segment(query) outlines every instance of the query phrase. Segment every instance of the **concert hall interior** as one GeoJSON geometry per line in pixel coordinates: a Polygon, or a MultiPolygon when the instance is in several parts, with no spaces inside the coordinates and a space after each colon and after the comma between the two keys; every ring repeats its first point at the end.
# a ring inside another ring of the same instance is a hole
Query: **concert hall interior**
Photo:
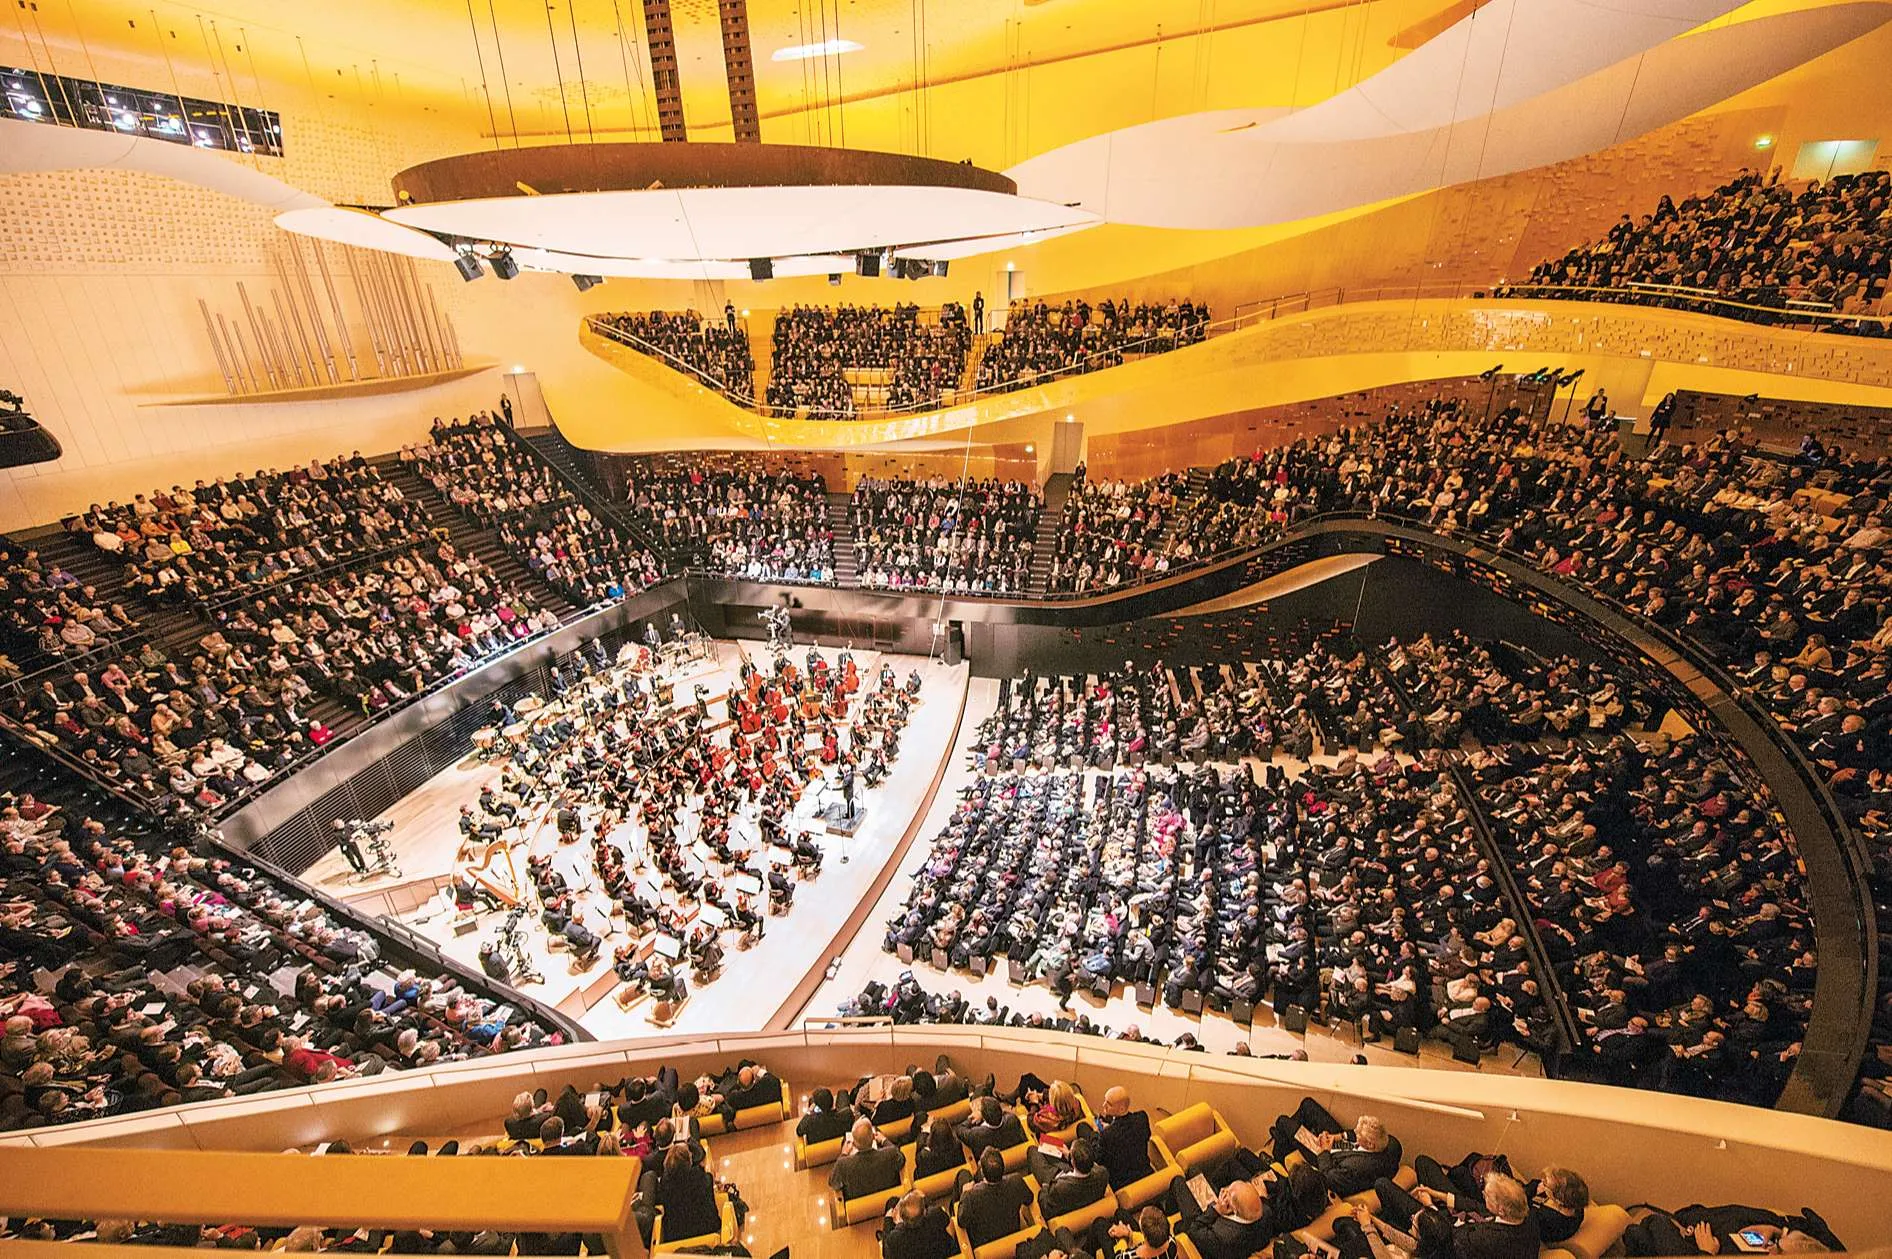
{"type": "Polygon", "coordinates": [[[0,30],[0,1253],[25,1259],[60,1245],[634,1258],[668,1252],[829,1259],[1621,1259],[1892,1248],[1892,236],[1891,0],[335,0],[20,0],[0,30]]]}

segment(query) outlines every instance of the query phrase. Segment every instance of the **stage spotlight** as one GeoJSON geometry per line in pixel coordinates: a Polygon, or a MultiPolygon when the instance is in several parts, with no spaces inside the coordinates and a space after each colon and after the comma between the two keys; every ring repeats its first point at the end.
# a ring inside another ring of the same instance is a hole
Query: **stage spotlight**
{"type": "Polygon", "coordinates": [[[484,274],[484,270],[477,256],[469,252],[464,252],[457,255],[454,264],[464,281],[470,282],[479,278],[484,274]]]}
{"type": "Polygon", "coordinates": [[[1491,382],[1503,368],[1503,364],[1499,363],[1481,373],[1478,378],[1482,381],[1487,382],[1491,382]]]}
{"type": "Polygon", "coordinates": [[[749,270],[752,281],[766,281],[772,279],[774,275],[772,258],[754,258],[749,260],[749,270]]]}
{"type": "Polygon", "coordinates": [[[578,291],[582,293],[604,282],[603,277],[594,275],[574,274],[570,277],[578,291]]]}
{"type": "Polygon", "coordinates": [[[1561,389],[1572,385],[1585,374],[1585,369],[1579,369],[1559,377],[1556,382],[1556,387],[1561,389]]]}
{"type": "Polygon", "coordinates": [[[856,255],[855,264],[855,271],[857,275],[865,277],[878,277],[881,273],[881,255],[877,253],[862,253],[856,255]]]}
{"type": "Polygon", "coordinates": [[[519,273],[520,268],[509,250],[503,250],[491,256],[490,263],[495,276],[502,280],[513,280],[519,273]]]}

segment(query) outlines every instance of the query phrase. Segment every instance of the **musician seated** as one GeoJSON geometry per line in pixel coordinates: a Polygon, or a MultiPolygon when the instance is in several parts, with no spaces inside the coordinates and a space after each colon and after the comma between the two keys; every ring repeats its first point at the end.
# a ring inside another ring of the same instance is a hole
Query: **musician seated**
{"type": "Polygon", "coordinates": [[[646,985],[647,990],[654,999],[660,1002],[680,1003],[688,996],[688,986],[681,972],[660,956],[654,956],[649,963],[646,985]]]}
{"type": "Polygon", "coordinates": [[[636,942],[626,942],[615,950],[614,955],[613,970],[619,980],[628,984],[641,985],[646,983],[650,972],[649,966],[636,958],[637,948],[636,942]]]}
{"type": "Polygon", "coordinates": [[[577,967],[587,967],[595,960],[601,947],[601,939],[580,921],[573,919],[565,926],[563,937],[573,956],[573,964],[577,967]]]}
{"type": "Polygon", "coordinates": [[[460,806],[458,823],[462,834],[467,840],[484,841],[497,837],[504,828],[498,823],[476,811],[472,805],[464,804],[460,806]]]}
{"type": "Polygon", "coordinates": [[[691,954],[694,960],[693,973],[697,980],[707,982],[718,975],[723,961],[723,951],[714,933],[702,931],[692,943],[691,954]]]}

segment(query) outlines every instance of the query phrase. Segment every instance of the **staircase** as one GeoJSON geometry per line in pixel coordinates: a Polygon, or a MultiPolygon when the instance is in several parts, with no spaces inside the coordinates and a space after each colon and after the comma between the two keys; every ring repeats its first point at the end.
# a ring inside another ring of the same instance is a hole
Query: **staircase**
{"type": "Polygon", "coordinates": [[[830,491],[827,496],[829,525],[833,536],[834,580],[837,585],[850,586],[856,584],[858,572],[858,558],[851,517],[852,494],[830,491]]]}
{"type": "Polygon", "coordinates": [[[597,469],[596,457],[592,452],[579,450],[564,438],[555,427],[533,430],[515,430],[517,436],[542,455],[570,480],[584,484],[598,494],[610,498],[610,491],[597,469]]]}
{"type": "Polygon", "coordinates": [[[959,386],[961,399],[970,397],[977,387],[980,367],[987,346],[998,339],[999,334],[994,331],[974,336],[969,347],[959,386]]]}
{"type": "Polygon", "coordinates": [[[1027,586],[1027,594],[1035,596],[1046,593],[1058,537],[1063,529],[1064,507],[1070,496],[1074,478],[1070,473],[1057,473],[1047,479],[1042,492],[1043,506],[1035,532],[1033,558],[1027,586]]]}
{"type": "Polygon", "coordinates": [[[524,563],[505,546],[495,530],[474,523],[448,501],[429,483],[396,457],[387,457],[375,463],[384,479],[396,485],[406,497],[418,503],[436,526],[445,530],[454,549],[477,557],[491,569],[502,586],[524,594],[532,603],[549,608],[565,623],[575,618],[580,610],[564,594],[531,573],[524,563]]]}

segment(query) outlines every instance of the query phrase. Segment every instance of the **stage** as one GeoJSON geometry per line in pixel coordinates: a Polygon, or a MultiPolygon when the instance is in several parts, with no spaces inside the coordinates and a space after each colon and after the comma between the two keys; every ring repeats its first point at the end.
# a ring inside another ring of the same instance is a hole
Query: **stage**
{"type": "MultiPolygon", "coordinates": [[[[524,953],[544,980],[515,987],[571,1015],[601,1039],[674,1032],[762,1030],[803,977],[826,963],[825,948],[882,871],[894,848],[913,822],[953,742],[970,670],[920,657],[854,652],[862,678],[874,678],[888,662],[901,682],[915,669],[923,681],[896,759],[879,786],[860,792],[864,815],[853,835],[832,834],[816,814],[838,794],[809,788],[795,807],[791,823],[822,850],[820,875],[799,881],[788,913],[765,916],[761,939],[747,950],[737,948],[735,932],[725,932],[722,972],[708,983],[691,980],[689,997],[673,1022],[661,1028],[650,1019],[654,1003],[647,997],[622,1010],[613,995],[621,986],[611,972],[612,950],[629,938],[607,913],[609,902],[597,889],[591,849],[586,843],[560,844],[552,818],[535,819],[514,852],[514,865],[524,877],[527,856],[548,856],[586,907],[584,922],[605,939],[593,965],[574,973],[565,951],[548,951],[535,897],[521,925],[524,953]]],[[[366,911],[387,914],[428,939],[452,957],[477,968],[479,945],[494,937],[506,914],[492,909],[476,914],[475,929],[457,935],[448,891],[462,839],[458,809],[500,778],[502,761],[470,757],[431,779],[380,816],[393,825],[386,838],[402,874],[355,877],[339,851],[329,852],[304,875],[310,882],[366,911]]],[[[690,707],[697,685],[705,689],[713,711],[737,680],[745,647],[751,660],[766,670],[767,652],[754,643],[712,642],[711,656],[664,675],[674,686],[673,710],[690,707]]],[[[644,848],[644,828],[625,821],[609,837],[633,868],[644,848]]],[[[788,657],[800,666],[809,649],[797,645],[788,657]]],[[[696,822],[693,809],[681,815],[685,831],[696,822]]],[[[820,654],[833,666],[839,653],[825,647],[820,654]]]]}

